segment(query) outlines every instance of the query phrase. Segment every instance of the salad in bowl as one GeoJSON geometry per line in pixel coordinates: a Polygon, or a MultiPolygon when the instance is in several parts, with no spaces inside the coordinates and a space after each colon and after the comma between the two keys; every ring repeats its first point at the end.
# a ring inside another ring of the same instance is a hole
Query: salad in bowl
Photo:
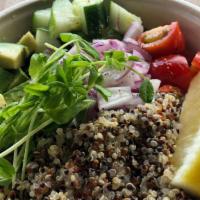
{"type": "Polygon", "coordinates": [[[200,86],[200,51],[194,56],[189,55],[181,25],[178,21],[148,30],[143,25],[141,18],[128,11],[113,1],[95,0],[55,0],[50,8],[34,11],[33,16],[32,30],[23,35],[17,43],[0,43],[0,175],[0,199],[7,199],[88,200],[151,200],[156,199],[165,200],[194,199],[199,196],[200,180],[199,171],[200,139],[199,128],[200,120],[198,111],[200,107],[198,90],[200,86]]]}

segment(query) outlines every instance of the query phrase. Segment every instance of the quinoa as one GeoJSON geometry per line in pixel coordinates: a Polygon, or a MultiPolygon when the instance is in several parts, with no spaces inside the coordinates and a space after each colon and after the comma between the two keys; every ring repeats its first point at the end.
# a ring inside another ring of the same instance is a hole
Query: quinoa
{"type": "MultiPolygon", "coordinates": [[[[38,146],[31,161],[27,166],[27,175],[25,181],[17,181],[12,192],[6,194],[12,199],[74,200],[154,200],[184,200],[194,199],[181,190],[173,187],[170,183],[174,174],[174,167],[171,165],[170,160],[175,150],[175,143],[179,133],[179,119],[182,103],[182,97],[175,94],[166,94],[158,93],[153,103],[149,104],[140,105],[133,109],[126,110],[105,111],[101,112],[99,118],[92,122],[81,124],[79,128],[58,129],[55,135],[50,138],[38,138],[38,146]]],[[[0,192],[0,196],[5,196],[5,192],[0,192]]]]}

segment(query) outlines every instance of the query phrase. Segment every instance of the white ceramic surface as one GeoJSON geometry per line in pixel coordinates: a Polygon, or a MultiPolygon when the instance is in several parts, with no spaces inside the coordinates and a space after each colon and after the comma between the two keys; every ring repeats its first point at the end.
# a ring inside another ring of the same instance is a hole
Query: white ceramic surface
{"type": "MultiPolygon", "coordinates": [[[[186,37],[187,44],[189,49],[194,52],[195,51],[200,50],[200,8],[191,3],[180,0],[115,0],[129,10],[138,15],[143,19],[146,28],[151,28],[160,25],[166,24],[176,20],[180,22],[186,37]]],[[[31,18],[33,11],[39,9],[44,8],[49,6],[52,1],[50,0],[27,0],[23,2],[4,11],[0,13],[0,41],[15,41],[26,31],[31,29],[31,24],[32,18],[31,18]]]]}

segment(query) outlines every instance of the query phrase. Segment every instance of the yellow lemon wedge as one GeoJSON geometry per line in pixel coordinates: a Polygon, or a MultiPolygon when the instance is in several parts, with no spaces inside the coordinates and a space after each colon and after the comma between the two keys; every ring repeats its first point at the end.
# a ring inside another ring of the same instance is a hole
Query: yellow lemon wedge
{"type": "Polygon", "coordinates": [[[189,88],[188,93],[187,93],[184,101],[180,118],[180,123],[181,125],[180,130],[180,134],[176,145],[176,149],[172,162],[177,168],[181,166],[185,157],[187,154],[187,148],[191,148],[194,138],[198,135],[200,128],[200,72],[192,81],[189,88]]]}
{"type": "Polygon", "coordinates": [[[199,129],[198,135],[193,141],[193,145],[189,148],[188,148],[186,152],[186,156],[184,159],[183,163],[179,169],[178,169],[172,182],[172,184],[183,189],[192,193],[198,196],[200,196],[200,131],[199,129]]]}
{"type": "Polygon", "coordinates": [[[177,170],[173,179],[172,184],[183,189],[192,193],[200,197],[200,72],[192,81],[187,94],[184,101],[181,115],[180,120],[181,127],[180,128],[180,133],[177,144],[175,154],[172,161],[177,170]]]}

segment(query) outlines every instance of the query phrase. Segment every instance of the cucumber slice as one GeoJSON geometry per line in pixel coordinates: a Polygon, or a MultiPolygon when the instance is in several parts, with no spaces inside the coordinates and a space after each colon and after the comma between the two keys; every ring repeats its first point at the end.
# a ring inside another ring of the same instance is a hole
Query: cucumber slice
{"type": "Polygon", "coordinates": [[[23,66],[24,65],[27,54],[26,47],[22,45],[18,44],[8,43],[0,43],[0,67],[6,68],[9,69],[17,69],[23,66]]]}
{"type": "Polygon", "coordinates": [[[43,52],[46,49],[45,44],[46,42],[51,44],[57,47],[61,46],[60,45],[60,44],[57,39],[53,38],[50,36],[50,32],[48,30],[42,29],[37,29],[36,34],[36,38],[37,50],[35,51],[39,52],[43,52]]]}
{"type": "Polygon", "coordinates": [[[36,41],[34,37],[31,33],[32,32],[27,32],[26,34],[22,36],[18,43],[23,45],[27,47],[29,52],[29,54],[34,52],[36,49],[36,41]]]}
{"type": "Polygon", "coordinates": [[[38,28],[43,28],[47,29],[48,27],[51,14],[51,10],[49,7],[48,9],[40,10],[39,10],[35,12],[34,11],[33,18],[33,27],[35,31],[38,28]]]}
{"type": "Polygon", "coordinates": [[[49,25],[49,30],[52,37],[57,37],[60,33],[67,32],[75,31],[80,29],[80,21],[78,16],[76,16],[71,2],[68,0],[55,0],[52,7],[50,20],[49,25]]]}
{"type": "Polygon", "coordinates": [[[112,28],[122,34],[125,34],[128,30],[132,23],[135,21],[142,23],[141,19],[135,15],[129,12],[128,11],[117,4],[113,2],[111,2],[110,9],[109,24],[111,27],[112,28]]]}
{"type": "Polygon", "coordinates": [[[90,36],[92,38],[96,38],[101,36],[102,34],[102,32],[105,27],[107,23],[106,13],[106,9],[105,9],[103,0],[74,0],[73,3],[73,4],[75,11],[80,18],[82,29],[85,34],[90,36]]]}

